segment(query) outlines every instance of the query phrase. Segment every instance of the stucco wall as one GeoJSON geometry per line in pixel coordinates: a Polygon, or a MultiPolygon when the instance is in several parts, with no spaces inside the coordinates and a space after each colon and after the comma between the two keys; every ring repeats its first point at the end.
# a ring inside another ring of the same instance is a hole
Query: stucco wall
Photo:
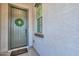
{"type": "MultiPolygon", "coordinates": [[[[6,3],[2,3],[1,6],[1,47],[0,51],[3,52],[7,52],[8,50],[8,4],[6,3]]],[[[33,45],[32,44],[32,23],[33,18],[32,14],[33,16],[32,11],[33,5],[31,4],[23,4],[21,3],[17,4],[11,3],[11,4],[24,8],[29,10],[29,22],[28,20],[29,24],[29,46],[33,45]]]]}
{"type": "Polygon", "coordinates": [[[43,17],[43,28],[44,38],[41,38],[34,36],[34,41],[35,39],[34,46],[36,50],[37,50],[40,55],[59,55],[57,56],[62,55],[79,55],[79,4],[63,4],[65,3],[61,4],[62,3],[58,4],[52,3],[53,4],[49,3],[51,4],[43,4],[43,14],[44,12],[43,17]]]}

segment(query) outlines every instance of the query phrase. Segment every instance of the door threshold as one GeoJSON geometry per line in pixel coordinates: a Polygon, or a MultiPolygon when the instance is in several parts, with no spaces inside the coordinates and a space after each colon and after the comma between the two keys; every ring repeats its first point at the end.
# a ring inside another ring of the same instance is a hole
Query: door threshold
{"type": "Polygon", "coordinates": [[[25,48],[29,49],[28,48],[28,46],[24,46],[26,47],[22,47],[9,50],[7,51],[10,53],[13,51],[25,48]]]}

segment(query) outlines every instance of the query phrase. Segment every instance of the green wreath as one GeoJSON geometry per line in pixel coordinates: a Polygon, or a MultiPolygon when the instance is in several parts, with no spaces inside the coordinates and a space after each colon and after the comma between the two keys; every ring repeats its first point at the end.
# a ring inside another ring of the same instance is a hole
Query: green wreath
{"type": "Polygon", "coordinates": [[[24,21],[20,18],[19,18],[15,20],[15,24],[18,26],[23,26],[24,25],[24,21]]]}

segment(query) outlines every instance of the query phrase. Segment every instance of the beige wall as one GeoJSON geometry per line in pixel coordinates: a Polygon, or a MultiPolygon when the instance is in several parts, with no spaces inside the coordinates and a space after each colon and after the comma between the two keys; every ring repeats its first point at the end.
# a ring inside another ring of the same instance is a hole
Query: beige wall
{"type": "MultiPolygon", "coordinates": [[[[0,5],[0,29],[1,27],[1,3],[0,5]]],[[[0,30],[0,46],[1,44],[1,28],[0,30]]],[[[1,50],[1,45],[0,48],[1,50]]]]}
{"type": "Polygon", "coordinates": [[[6,51],[8,48],[8,44],[7,46],[8,42],[8,4],[1,4],[1,52],[6,51]]]}
{"type": "MultiPolygon", "coordinates": [[[[7,52],[8,50],[8,4],[7,3],[3,3],[2,5],[1,3],[1,46],[0,51],[3,52],[7,52]]],[[[20,7],[24,8],[29,10],[29,46],[32,46],[32,33],[33,35],[32,30],[32,25],[33,16],[33,12],[32,8],[33,10],[33,5],[31,4],[23,4],[21,3],[17,4],[13,4],[12,2],[12,4],[17,6],[20,7]]]]}

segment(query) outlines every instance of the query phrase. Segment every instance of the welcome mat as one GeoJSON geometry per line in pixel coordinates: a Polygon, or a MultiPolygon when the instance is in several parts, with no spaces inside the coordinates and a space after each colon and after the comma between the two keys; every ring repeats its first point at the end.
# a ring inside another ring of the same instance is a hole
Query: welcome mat
{"type": "Polygon", "coordinates": [[[23,48],[23,49],[16,50],[11,52],[10,56],[16,56],[20,54],[27,53],[28,52],[27,48],[23,48]]]}

